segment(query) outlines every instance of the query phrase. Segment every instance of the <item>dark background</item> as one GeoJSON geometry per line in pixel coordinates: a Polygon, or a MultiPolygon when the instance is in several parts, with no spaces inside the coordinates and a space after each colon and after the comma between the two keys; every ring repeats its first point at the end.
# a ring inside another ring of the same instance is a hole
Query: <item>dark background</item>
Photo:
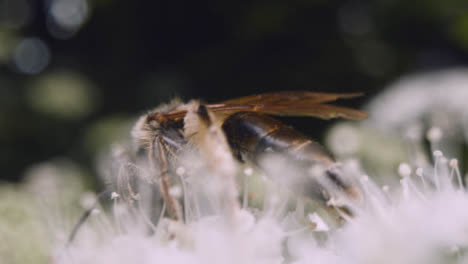
{"type": "MultiPolygon", "coordinates": [[[[432,0],[418,1],[396,0],[357,1],[307,0],[275,1],[203,1],[181,0],[164,1],[70,0],[0,0],[0,180],[19,180],[29,165],[59,157],[67,157],[93,173],[93,161],[97,153],[105,149],[115,138],[114,131],[131,123],[132,119],[147,110],[176,96],[186,99],[201,98],[210,102],[248,94],[280,90],[303,90],[337,92],[365,92],[367,97],[342,103],[358,107],[394,80],[404,74],[467,64],[468,60],[468,0],[432,0]]],[[[285,120],[318,139],[330,122],[299,118],[285,120]]]]}

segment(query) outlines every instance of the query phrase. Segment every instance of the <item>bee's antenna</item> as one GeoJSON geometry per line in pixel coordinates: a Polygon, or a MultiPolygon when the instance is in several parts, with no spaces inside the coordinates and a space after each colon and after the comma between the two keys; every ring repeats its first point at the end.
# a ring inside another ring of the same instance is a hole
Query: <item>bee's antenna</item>
{"type": "Polygon", "coordinates": [[[110,195],[111,191],[107,190],[102,192],[97,195],[97,198],[93,205],[83,213],[78,222],[76,223],[69,236],[66,244],[66,248],[69,247],[74,240],[78,231],[81,227],[86,221],[89,217],[94,209],[96,209],[97,206],[100,200],[104,197],[108,195],[110,195]]]}

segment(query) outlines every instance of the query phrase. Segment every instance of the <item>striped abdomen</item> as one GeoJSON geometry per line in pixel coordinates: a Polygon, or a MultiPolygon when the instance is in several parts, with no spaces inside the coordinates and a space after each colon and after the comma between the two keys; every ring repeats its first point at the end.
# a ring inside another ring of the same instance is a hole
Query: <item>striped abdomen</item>
{"type": "Polygon", "coordinates": [[[257,164],[264,153],[280,153],[300,167],[307,169],[314,165],[322,166],[325,170],[322,176],[318,178],[305,176],[299,181],[293,181],[290,187],[306,196],[323,201],[330,199],[329,187],[343,191],[351,196],[356,196],[356,190],[342,176],[337,167],[334,159],[331,154],[324,149],[321,145],[313,141],[296,130],[269,116],[253,112],[239,112],[228,117],[224,122],[222,126],[234,155],[241,161],[249,160],[257,164]]]}
{"type": "Polygon", "coordinates": [[[269,116],[253,112],[239,112],[228,117],[223,124],[223,129],[234,154],[240,159],[249,159],[255,162],[263,153],[276,152],[287,154],[299,161],[313,164],[318,163],[326,168],[332,166],[335,162],[333,157],[319,144],[313,141],[296,130],[269,116]]]}

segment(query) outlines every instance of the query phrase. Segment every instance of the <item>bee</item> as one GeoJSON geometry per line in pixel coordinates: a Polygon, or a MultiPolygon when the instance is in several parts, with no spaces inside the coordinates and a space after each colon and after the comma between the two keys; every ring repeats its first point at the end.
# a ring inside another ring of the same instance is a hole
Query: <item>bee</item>
{"type": "MultiPolygon", "coordinates": [[[[177,202],[169,193],[171,177],[177,155],[186,147],[204,148],[206,152],[210,154],[213,159],[223,159],[224,152],[208,150],[214,145],[223,147],[231,158],[240,162],[250,162],[258,165],[260,160],[266,153],[276,153],[286,156],[295,162],[308,166],[319,165],[326,169],[322,176],[335,186],[352,196],[357,194],[356,188],[336,169],[337,163],[333,155],[318,143],[291,127],[278,120],[273,116],[301,116],[328,119],[339,117],[354,120],[362,120],[367,118],[367,114],[359,110],[327,104],[338,99],[346,99],[358,97],[362,93],[324,93],[304,91],[283,91],[247,96],[212,104],[207,104],[194,100],[186,104],[180,104],[176,103],[161,107],[142,116],[135,125],[132,132],[139,148],[146,153],[150,165],[159,176],[158,181],[163,198],[173,219],[180,220],[181,214],[177,207],[177,202]],[[216,133],[206,138],[206,133],[216,133]],[[220,141],[210,145],[211,140],[220,141]]],[[[301,186],[303,195],[319,201],[326,201],[331,198],[322,185],[320,180],[309,179],[309,182],[301,186]]],[[[219,167],[222,163],[212,162],[219,167]]]]}

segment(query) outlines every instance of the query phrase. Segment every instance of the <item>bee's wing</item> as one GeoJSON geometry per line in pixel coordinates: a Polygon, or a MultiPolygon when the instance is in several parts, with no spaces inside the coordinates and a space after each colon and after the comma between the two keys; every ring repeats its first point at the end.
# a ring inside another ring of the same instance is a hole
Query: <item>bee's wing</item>
{"type": "Polygon", "coordinates": [[[353,98],[363,95],[360,93],[319,93],[299,91],[269,93],[238,98],[225,101],[218,104],[212,104],[206,105],[214,112],[232,113],[244,111],[260,112],[273,115],[282,116],[305,116],[316,117],[324,119],[328,119],[340,117],[355,120],[361,120],[367,118],[368,114],[364,112],[350,108],[331,105],[322,103],[333,101],[339,99],[353,98]]]}
{"type": "Polygon", "coordinates": [[[324,103],[334,101],[338,99],[345,99],[357,97],[364,95],[361,93],[326,93],[303,91],[282,91],[278,92],[267,93],[236,98],[228,100],[221,102],[221,104],[233,104],[237,105],[248,104],[285,104],[301,102],[307,102],[307,104],[311,104],[324,103]]]}
{"type": "MultiPolygon", "coordinates": [[[[328,119],[340,117],[355,120],[361,120],[367,118],[368,114],[364,112],[350,108],[331,105],[323,103],[334,101],[338,99],[347,99],[362,96],[362,93],[319,93],[303,91],[285,91],[281,92],[267,93],[243,97],[228,100],[215,104],[208,104],[205,106],[215,113],[230,114],[243,111],[254,112],[259,112],[279,116],[305,116],[316,117],[324,119],[328,119]]],[[[186,115],[186,110],[176,110],[166,114],[165,117],[173,120],[182,118],[186,115]]]]}

